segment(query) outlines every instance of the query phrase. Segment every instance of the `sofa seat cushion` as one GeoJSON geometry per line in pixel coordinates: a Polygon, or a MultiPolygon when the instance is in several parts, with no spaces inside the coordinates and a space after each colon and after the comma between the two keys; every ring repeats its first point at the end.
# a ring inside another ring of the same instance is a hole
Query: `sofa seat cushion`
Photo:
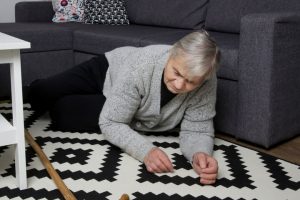
{"type": "Polygon", "coordinates": [[[219,67],[217,74],[218,77],[233,80],[238,80],[238,61],[239,41],[239,35],[237,34],[222,33],[216,32],[212,32],[211,30],[210,34],[216,41],[218,46],[219,46],[221,53],[221,59],[219,67]]]}
{"type": "Polygon", "coordinates": [[[73,48],[72,42],[73,38],[72,30],[68,28],[55,26],[54,24],[48,23],[0,23],[0,32],[2,32],[19,38],[27,41],[31,43],[31,49],[25,49],[20,52],[40,52],[44,51],[63,50],[67,50],[73,48]]]}
{"type": "Polygon", "coordinates": [[[138,25],[118,26],[101,25],[89,24],[81,24],[81,27],[72,25],[74,29],[74,50],[88,53],[97,54],[101,54],[121,46],[141,46],[143,39],[152,36],[158,36],[161,34],[165,34],[175,32],[182,29],[164,28],[138,25]]]}

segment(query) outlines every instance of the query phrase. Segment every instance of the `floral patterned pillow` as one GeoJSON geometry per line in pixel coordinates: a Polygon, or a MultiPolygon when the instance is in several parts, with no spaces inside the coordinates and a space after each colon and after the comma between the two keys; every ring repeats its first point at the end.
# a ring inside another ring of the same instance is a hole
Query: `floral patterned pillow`
{"type": "Polygon", "coordinates": [[[84,8],[84,0],[52,0],[52,3],[55,14],[52,20],[54,22],[83,22],[84,8]]]}

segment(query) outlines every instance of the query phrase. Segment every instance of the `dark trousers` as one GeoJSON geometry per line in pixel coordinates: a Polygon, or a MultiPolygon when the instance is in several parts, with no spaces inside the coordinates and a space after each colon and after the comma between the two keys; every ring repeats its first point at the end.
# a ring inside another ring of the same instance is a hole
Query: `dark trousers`
{"type": "Polygon", "coordinates": [[[106,58],[103,54],[98,57],[93,58],[64,72],[46,79],[39,79],[35,81],[30,85],[29,94],[29,102],[32,108],[37,112],[42,113],[46,111],[49,111],[53,126],[57,129],[63,131],[99,131],[98,121],[101,110],[106,99],[102,92],[106,74],[108,67],[108,63],[106,58]]]}

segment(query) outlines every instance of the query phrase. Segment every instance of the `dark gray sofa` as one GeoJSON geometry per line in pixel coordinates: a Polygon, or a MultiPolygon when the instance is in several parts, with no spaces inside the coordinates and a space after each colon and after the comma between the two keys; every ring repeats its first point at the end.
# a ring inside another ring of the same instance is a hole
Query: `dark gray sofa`
{"type": "MultiPolygon", "coordinates": [[[[143,46],[153,44],[171,44],[190,32],[204,27],[214,37],[221,49],[222,57],[218,77],[218,86],[215,124],[216,130],[230,134],[240,139],[266,147],[271,146],[300,134],[300,12],[300,0],[294,0],[180,0],[126,0],[126,6],[131,24],[127,26],[114,26],[94,24],[65,23],[61,24],[51,23],[53,12],[51,2],[21,2],[16,5],[16,23],[0,24],[0,32],[4,32],[32,42],[32,49],[21,50],[23,80],[23,84],[28,85],[33,79],[46,77],[64,70],[92,57],[120,46],[143,46]]],[[[8,67],[0,67],[0,97],[9,96],[8,67]]]]}

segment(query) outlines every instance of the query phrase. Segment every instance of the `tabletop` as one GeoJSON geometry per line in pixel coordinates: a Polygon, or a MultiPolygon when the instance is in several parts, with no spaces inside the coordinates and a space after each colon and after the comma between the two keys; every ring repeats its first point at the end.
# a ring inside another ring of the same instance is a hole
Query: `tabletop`
{"type": "Polygon", "coordinates": [[[21,49],[30,48],[30,43],[28,42],[17,38],[0,32],[0,50],[6,50],[21,49]]]}

